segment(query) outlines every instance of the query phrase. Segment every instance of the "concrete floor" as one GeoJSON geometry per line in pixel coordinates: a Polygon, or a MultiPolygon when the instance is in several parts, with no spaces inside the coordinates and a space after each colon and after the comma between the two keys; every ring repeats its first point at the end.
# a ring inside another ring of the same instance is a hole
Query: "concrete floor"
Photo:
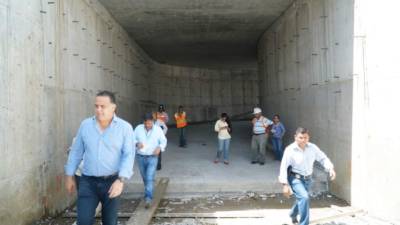
{"type": "MultiPolygon", "coordinates": [[[[168,141],[167,151],[163,154],[162,164],[163,168],[157,173],[157,177],[168,177],[170,181],[167,191],[167,196],[204,194],[221,193],[234,193],[251,191],[256,192],[276,193],[281,191],[281,186],[278,182],[277,178],[279,171],[280,162],[273,159],[272,153],[268,149],[266,164],[262,166],[257,164],[250,164],[250,155],[251,127],[249,122],[245,121],[233,122],[233,137],[231,142],[230,155],[230,165],[224,165],[223,163],[215,164],[213,162],[216,154],[217,144],[217,135],[213,129],[214,124],[209,123],[189,126],[187,134],[188,142],[188,148],[178,148],[178,134],[176,129],[170,129],[167,135],[168,141]]],[[[140,195],[143,190],[143,186],[140,174],[136,162],[134,176],[128,183],[126,190],[128,195],[140,195]]],[[[317,170],[313,192],[326,191],[326,183],[322,182],[325,178],[325,175],[317,170]]]]}

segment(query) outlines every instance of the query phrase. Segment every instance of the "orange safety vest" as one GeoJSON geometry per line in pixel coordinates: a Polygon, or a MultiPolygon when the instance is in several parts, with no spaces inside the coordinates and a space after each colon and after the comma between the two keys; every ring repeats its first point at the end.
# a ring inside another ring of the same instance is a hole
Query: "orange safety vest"
{"type": "Polygon", "coordinates": [[[175,113],[175,117],[176,123],[177,128],[182,128],[187,126],[186,115],[186,113],[185,112],[181,113],[183,114],[175,113]]]}

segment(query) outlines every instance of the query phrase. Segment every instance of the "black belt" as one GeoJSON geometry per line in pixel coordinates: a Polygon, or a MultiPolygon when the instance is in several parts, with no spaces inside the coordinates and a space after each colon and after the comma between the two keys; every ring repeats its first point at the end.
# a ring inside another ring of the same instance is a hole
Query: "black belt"
{"type": "Polygon", "coordinates": [[[151,157],[156,157],[158,156],[152,155],[148,155],[136,154],[140,157],[148,158],[151,157]]]}
{"type": "Polygon", "coordinates": [[[302,179],[307,180],[311,179],[312,175],[305,176],[294,172],[290,172],[290,175],[298,179],[302,179]]]}
{"type": "Polygon", "coordinates": [[[115,173],[110,175],[104,176],[88,176],[83,174],[83,176],[90,178],[97,179],[107,180],[112,178],[116,178],[118,177],[118,173],[115,173]]]}
{"type": "Polygon", "coordinates": [[[266,133],[260,133],[258,134],[254,133],[252,134],[257,136],[260,135],[264,135],[266,133]]]}

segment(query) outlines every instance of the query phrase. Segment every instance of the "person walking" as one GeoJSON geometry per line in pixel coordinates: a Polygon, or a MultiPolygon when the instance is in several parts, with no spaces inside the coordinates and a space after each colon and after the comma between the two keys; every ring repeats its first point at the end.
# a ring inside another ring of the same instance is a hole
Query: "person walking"
{"type": "Polygon", "coordinates": [[[181,104],[178,108],[178,112],[176,112],[174,116],[176,121],[176,125],[179,130],[179,147],[187,147],[186,136],[185,130],[188,124],[187,121],[187,117],[186,113],[183,109],[183,107],[181,104]]]}
{"type": "Polygon", "coordinates": [[[230,144],[231,136],[230,134],[232,130],[230,122],[227,113],[222,113],[219,120],[215,123],[214,129],[218,134],[218,140],[219,148],[218,148],[216,157],[214,161],[214,163],[219,163],[220,159],[223,154],[223,160],[224,164],[229,165],[229,148],[230,144]]]}
{"type": "Polygon", "coordinates": [[[271,139],[275,156],[275,159],[281,161],[283,153],[283,142],[282,140],[286,130],[282,123],[280,121],[280,116],[276,114],[273,118],[273,123],[271,131],[272,135],[272,139],[271,139]]]}
{"type": "Polygon", "coordinates": [[[133,128],[129,123],[121,119],[114,114],[117,107],[114,93],[107,91],[101,91],[96,95],[95,102],[95,116],[85,119],[81,124],[73,144],[71,148],[65,168],[65,182],[66,190],[71,194],[76,190],[77,184],[74,176],[78,168],[79,164],[83,161],[82,175],[79,180],[79,184],[77,204],[77,223],[80,225],[92,225],[94,222],[95,211],[100,201],[102,206],[102,224],[107,225],[116,225],[118,217],[117,213],[119,205],[119,197],[122,193],[125,181],[131,177],[133,173],[134,156],[133,147],[133,128]]]}
{"type": "Polygon", "coordinates": [[[153,198],[154,181],[155,177],[158,158],[159,152],[164,152],[167,144],[167,140],[162,130],[159,126],[154,124],[153,114],[148,113],[143,116],[143,124],[138,125],[135,129],[133,138],[136,149],[136,154],[139,165],[140,174],[141,174],[144,185],[144,193],[145,207],[148,208],[151,206],[153,198]]]}
{"type": "Polygon", "coordinates": [[[260,165],[264,165],[265,163],[266,148],[268,137],[268,128],[271,124],[272,126],[272,121],[262,115],[262,110],[257,107],[253,109],[254,118],[252,119],[253,131],[252,139],[251,143],[252,157],[251,163],[254,164],[259,163],[260,165]]]}
{"type": "MultiPolygon", "coordinates": [[[[160,126],[164,133],[164,135],[166,135],[168,130],[167,124],[169,121],[169,117],[167,113],[166,114],[165,106],[162,104],[160,104],[158,108],[158,110],[155,114],[155,115],[156,125],[160,126]]],[[[162,166],[161,164],[162,158],[162,153],[160,152],[158,159],[157,170],[161,170],[162,166]]]]}
{"type": "Polygon", "coordinates": [[[336,176],[333,165],[326,155],[314,144],[309,142],[310,137],[309,132],[306,128],[298,127],[294,137],[295,141],[285,149],[280,168],[279,181],[283,186],[283,194],[288,197],[293,193],[296,197],[296,201],[291,210],[290,215],[293,224],[308,225],[309,223],[309,208],[310,206],[309,189],[312,182],[311,177],[312,177],[314,161],[318,161],[329,173],[331,180],[334,180],[336,176]],[[298,215],[300,215],[300,221],[298,221],[298,215]]]}

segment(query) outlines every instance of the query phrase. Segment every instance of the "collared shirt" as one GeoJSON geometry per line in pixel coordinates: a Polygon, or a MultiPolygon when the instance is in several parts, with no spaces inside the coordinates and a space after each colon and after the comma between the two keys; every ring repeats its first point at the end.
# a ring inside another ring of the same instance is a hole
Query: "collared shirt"
{"type": "Polygon", "coordinates": [[[168,126],[166,124],[163,120],[157,119],[154,124],[159,126],[162,130],[164,134],[165,135],[166,135],[168,130],[168,126]]]}
{"type": "Polygon", "coordinates": [[[285,149],[283,157],[281,163],[279,179],[279,183],[288,184],[288,177],[287,170],[289,166],[292,166],[292,170],[293,172],[304,176],[308,176],[312,174],[314,162],[317,161],[327,170],[333,169],[333,165],[326,155],[316,145],[312,143],[307,144],[304,150],[301,149],[295,141],[285,149]]]}
{"type": "Polygon", "coordinates": [[[71,149],[65,169],[66,175],[73,176],[82,160],[84,161],[82,172],[84,175],[91,176],[106,176],[118,173],[118,176],[129,179],[133,173],[133,162],[134,156],[132,136],[133,136],[133,129],[130,124],[114,115],[113,119],[109,126],[102,132],[95,117],[85,119],[81,124],[71,149]]]}
{"type": "Polygon", "coordinates": [[[148,132],[146,129],[144,125],[140,123],[135,129],[133,139],[137,154],[144,155],[152,155],[154,154],[154,150],[158,147],[160,147],[162,152],[164,152],[167,144],[167,140],[162,130],[159,126],[154,124],[152,128],[148,132]],[[141,149],[137,148],[136,145],[137,143],[141,143],[145,146],[141,149]]]}
{"type": "Polygon", "coordinates": [[[218,138],[221,139],[230,139],[231,137],[231,136],[228,131],[228,129],[221,129],[221,128],[229,126],[227,125],[229,124],[225,121],[222,121],[221,119],[217,121],[214,128],[215,131],[218,132],[218,138]]]}
{"type": "Polygon", "coordinates": [[[266,132],[266,128],[270,125],[274,124],[273,123],[272,121],[263,116],[262,116],[258,119],[256,119],[255,123],[253,125],[253,133],[256,134],[262,134],[266,132]]]}
{"type": "Polygon", "coordinates": [[[275,122],[272,126],[271,132],[272,132],[274,138],[283,138],[283,137],[285,133],[285,128],[281,122],[278,122],[276,125],[275,122]]]}

